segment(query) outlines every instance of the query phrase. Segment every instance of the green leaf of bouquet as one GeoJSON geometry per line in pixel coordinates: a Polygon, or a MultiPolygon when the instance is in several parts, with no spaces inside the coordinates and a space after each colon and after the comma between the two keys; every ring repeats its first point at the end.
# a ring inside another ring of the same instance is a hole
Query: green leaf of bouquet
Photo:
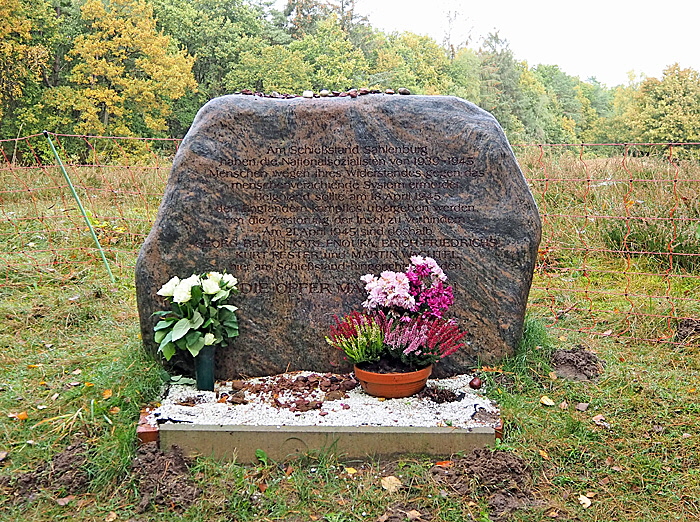
{"type": "Polygon", "coordinates": [[[238,311],[238,307],[231,305],[222,305],[219,307],[233,312],[235,312],[237,309],[238,311]]]}
{"type": "Polygon", "coordinates": [[[175,323],[176,319],[174,318],[170,318],[172,319],[162,320],[157,323],[154,328],[154,331],[157,331],[162,330],[171,326],[174,321],[175,323]]]}
{"type": "Polygon", "coordinates": [[[158,331],[156,331],[154,335],[154,341],[157,343],[161,343],[162,341],[166,336],[168,332],[166,332],[162,330],[158,331]]]}
{"type": "Polygon", "coordinates": [[[189,343],[187,347],[187,348],[192,355],[192,356],[196,357],[200,351],[204,346],[204,340],[201,336],[199,342],[196,343],[190,346],[189,343]]]}
{"type": "Polygon", "coordinates": [[[212,318],[210,317],[201,325],[202,329],[206,329],[208,327],[212,324],[212,318]]]}
{"type": "Polygon", "coordinates": [[[160,343],[159,350],[162,350],[165,345],[172,342],[172,331],[170,331],[161,339],[160,343]]]}
{"type": "Polygon", "coordinates": [[[204,345],[204,337],[201,332],[197,331],[190,331],[185,337],[188,349],[201,345],[200,348],[204,345]]]}
{"type": "Polygon", "coordinates": [[[197,285],[196,285],[191,288],[191,298],[189,302],[192,303],[198,303],[201,299],[203,292],[201,286],[197,285]]]}
{"type": "Polygon", "coordinates": [[[195,311],[191,320],[190,321],[190,325],[192,329],[196,329],[200,327],[203,324],[204,320],[201,314],[197,311],[195,311]]]}
{"type": "Polygon", "coordinates": [[[190,320],[186,318],[181,318],[174,326],[172,332],[172,340],[176,341],[184,337],[191,328],[190,320]]]}
{"type": "Polygon", "coordinates": [[[171,313],[171,311],[157,311],[153,313],[152,316],[157,316],[161,317],[167,315],[171,313]]]}
{"type": "Polygon", "coordinates": [[[175,353],[176,351],[176,345],[171,342],[159,348],[165,359],[169,361],[175,353]]]}
{"type": "Polygon", "coordinates": [[[228,298],[230,294],[230,292],[231,291],[222,289],[223,290],[219,290],[216,294],[214,294],[211,300],[214,302],[224,299],[224,300],[228,298]]]}

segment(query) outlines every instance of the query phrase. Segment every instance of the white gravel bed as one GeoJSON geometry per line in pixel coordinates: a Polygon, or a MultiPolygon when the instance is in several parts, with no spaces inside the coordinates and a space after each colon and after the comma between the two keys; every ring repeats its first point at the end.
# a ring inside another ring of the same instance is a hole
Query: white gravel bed
{"type": "MultiPolygon", "coordinates": [[[[323,401],[321,408],[302,412],[274,406],[272,394],[244,392],[247,404],[218,403],[218,398],[224,393],[233,395],[232,383],[220,382],[216,392],[199,391],[192,385],[171,385],[158,408],[152,411],[147,420],[153,425],[173,422],[203,425],[292,426],[358,427],[365,426],[424,427],[442,427],[447,426],[468,429],[479,427],[496,427],[501,423],[497,405],[485,397],[482,390],[472,390],[468,384],[473,377],[469,374],[443,379],[430,379],[427,386],[449,389],[460,395],[461,400],[439,404],[429,399],[414,397],[395,399],[381,399],[365,394],[359,385],[354,389],[347,392],[348,398],[324,401],[325,393],[319,390],[305,394],[306,399],[323,401]],[[177,404],[185,402],[192,405],[177,404]]],[[[291,392],[285,391],[277,396],[278,401],[284,403],[293,401],[295,397],[291,392]]],[[[299,376],[309,376],[315,372],[293,372],[283,376],[293,379],[299,376]]],[[[275,377],[262,377],[245,381],[254,383],[275,377]]]]}

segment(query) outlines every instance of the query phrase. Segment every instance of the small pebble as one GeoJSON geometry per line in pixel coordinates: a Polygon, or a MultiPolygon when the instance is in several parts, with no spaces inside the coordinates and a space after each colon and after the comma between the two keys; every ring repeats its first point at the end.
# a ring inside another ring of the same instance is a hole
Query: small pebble
{"type": "Polygon", "coordinates": [[[398,93],[401,95],[411,95],[410,90],[404,87],[400,88],[399,87],[398,93]]]}
{"type": "Polygon", "coordinates": [[[330,95],[330,91],[326,89],[324,89],[320,91],[319,94],[321,97],[327,97],[330,95]]]}
{"type": "Polygon", "coordinates": [[[386,89],[385,91],[385,95],[386,94],[392,95],[395,94],[395,91],[391,89],[386,89]]]}
{"type": "Polygon", "coordinates": [[[313,98],[314,96],[314,95],[313,91],[309,90],[305,90],[302,95],[302,97],[307,98],[313,98]]]}

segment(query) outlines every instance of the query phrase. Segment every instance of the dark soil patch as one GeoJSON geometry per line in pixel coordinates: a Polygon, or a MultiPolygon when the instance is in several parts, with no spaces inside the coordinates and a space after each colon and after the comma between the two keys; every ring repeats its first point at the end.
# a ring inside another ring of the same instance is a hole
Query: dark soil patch
{"type": "Polygon", "coordinates": [[[522,509],[533,503],[533,496],[529,488],[531,481],[531,472],[522,460],[512,453],[501,451],[493,451],[487,448],[475,449],[469,456],[453,461],[451,466],[433,466],[430,470],[431,476],[444,488],[459,495],[472,497],[483,494],[488,495],[488,501],[493,517],[497,518],[518,509],[522,509]]]}
{"type": "Polygon", "coordinates": [[[448,402],[453,402],[460,401],[464,397],[463,393],[458,394],[451,390],[446,389],[433,386],[427,386],[417,394],[417,397],[430,400],[436,403],[440,404],[448,402]]]}
{"type": "Polygon", "coordinates": [[[19,474],[14,477],[3,477],[0,483],[16,501],[32,500],[41,491],[47,491],[56,496],[77,495],[87,492],[90,482],[86,467],[88,456],[88,446],[81,441],[77,441],[61,452],[54,456],[50,462],[40,464],[35,470],[19,474]]]}
{"type": "Polygon", "coordinates": [[[365,362],[358,365],[360,369],[370,372],[383,374],[390,373],[405,373],[417,371],[422,369],[404,363],[398,359],[381,359],[377,362],[371,363],[365,362]]]}
{"type": "Polygon", "coordinates": [[[700,319],[684,318],[678,324],[676,334],[677,340],[680,342],[685,342],[700,341],[700,319]]]}
{"type": "Polygon", "coordinates": [[[596,378],[602,370],[603,365],[599,358],[592,352],[587,350],[580,345],[572,350],[559,350],[554,352],[551,359],[551,363],[555,373],[560,378],[577,381],[583,381],[596,378]]]}
{"type": "Polygon", "coordinates": [[[141,499],[137,507],[138,512],[145,512],[150,504],[166,507],[178,512],[182,512],[195,502],[202,492],[190,478],[188,464],[181,451],[177,446],[173,446],[170,452],[165,453],[159,450],[156,443],[149,443],[140,446],[132,464],[132,471],[137,481],[141,499]]]}

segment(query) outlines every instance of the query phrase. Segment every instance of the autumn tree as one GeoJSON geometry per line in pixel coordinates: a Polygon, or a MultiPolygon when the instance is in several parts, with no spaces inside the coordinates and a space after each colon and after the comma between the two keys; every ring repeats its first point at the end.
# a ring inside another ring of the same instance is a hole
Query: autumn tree
{"type": "Polygon", "coordinates": [[[35,38],[36,25],[30,16],[45,14],[44,5],[37,5],[30,10],[28,4],[21,0],[0,0],[0,123],[3,123],[3,118],[8,112],[24,94],[28,84],[39,81],[41,72],[48,60],[48,52],[45,46],[35,38]]]}
{"type": "Polygon", "coordinates": [[[167,128],[166,119],[170,114],[173,101],[196,87],[191,71],[193,61],[185,52],[172,50],[170,37],[157,33],[151,5],[143,0],[112,0],[108,3],[98,0],[89,0],[80,8],[85,31],[75,38],[74,45],[66,58],[72,65],[67,84],[49,89],[44,97],[44,103],[55,110],[54,124],[61,128],[70,127],[75,121],[74,132],[125,135],[162,135],[167,128]]]}

